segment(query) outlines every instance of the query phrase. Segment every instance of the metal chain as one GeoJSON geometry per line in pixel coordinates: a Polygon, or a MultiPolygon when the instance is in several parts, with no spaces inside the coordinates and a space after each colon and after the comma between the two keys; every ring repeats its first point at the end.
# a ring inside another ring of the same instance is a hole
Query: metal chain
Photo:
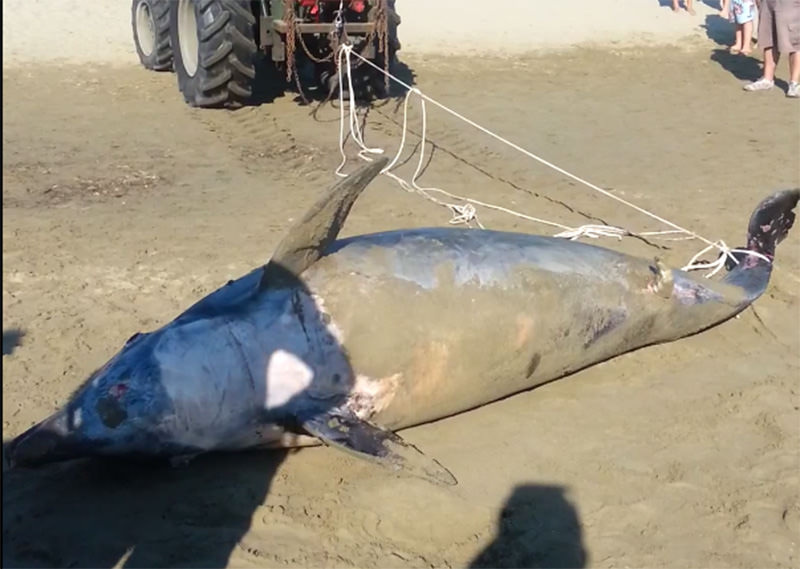
{"type": "MultiPolygon", "coordinates": [[[[307,57],[317,64],[322,64],[332,61],[338,66],[338,64],[334,58],[339,46],[339,39],[334,33],[330,33],[331,51],[323,59],[312,54],[301,33],[296,32],[295,0],[284,0],[285,21],[287,25],[286,40],[286,81],[293,81],[305,105],[309,103],[302,88],[295,60],[296,43],[300,45],[307,57]]],[[[384,54],[384,70],[388,73],[390,60],[388,48],[388,17],[387,0],[377,0],[377,4],[373,9],[375,10],[374,25],[372,29],[365,37],[364,43],[361,53],[363,54],[377,37],[378,52],[384,54]]],[[[358,58],[350,69],[354,69],[361,66],[363,62],[358,58]]],[[[385,78],[385,88],[389,90],[389,79],[388,74],[385,78]]],[[[342,36],[345,44],[348,38],[345,30],[342,36]]]]}

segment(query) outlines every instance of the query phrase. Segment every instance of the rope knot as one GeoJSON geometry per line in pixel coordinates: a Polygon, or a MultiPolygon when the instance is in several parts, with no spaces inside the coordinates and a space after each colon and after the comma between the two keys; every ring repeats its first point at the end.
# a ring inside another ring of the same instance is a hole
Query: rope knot
{"type": "Polygon", "coordinates": [[[462,205],[454,204],[446,204],[453,214],[453,216],[449,221],[449,223],[455,225],[464,223],[468,223],[474,220],[477,220],[477,209],[471,204],[467,203],[462,205]]]}
{"type": "Polygon", "coordinates": [[[772,264],[772,259],[765,255],[758,252],[745,249],[732,249],[728,247],[724,241],[720,240],[711,244],[696,254],[681,270],[687,271],[691,270],[712,269],[705,275],[708,279],[727,267],[729,271],[738,265],[742,256],[753,256],[772,264]],[[700,257],[713,248],[721,250],[719,256],[713,261],[709,262],[699,261],[700,257]]]}

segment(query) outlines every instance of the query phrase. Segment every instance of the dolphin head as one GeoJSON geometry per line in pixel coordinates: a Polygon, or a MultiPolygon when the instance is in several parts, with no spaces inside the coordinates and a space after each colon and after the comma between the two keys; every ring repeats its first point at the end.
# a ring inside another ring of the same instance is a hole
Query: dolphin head
{"type": "Polygon", "coordinates": [[[46,419],[35,425],[11,441],[6,448],[6,459],[11,466],[34,466],[92,455],[126,455],[151,454],[158,426],[170,404],[160,387],[160,369],[151,355],[157,334],[135,334],[109,362],[93,373],[85,383],[77,390],[64,407],[46,419]]]}

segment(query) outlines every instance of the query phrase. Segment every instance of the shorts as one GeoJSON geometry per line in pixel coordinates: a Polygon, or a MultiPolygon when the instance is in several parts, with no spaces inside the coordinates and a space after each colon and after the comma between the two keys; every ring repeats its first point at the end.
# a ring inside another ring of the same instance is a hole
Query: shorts
{"type": "Polygon", "coordinates": [[[755,17],[755,0],[732,0],[731,5],[730,16],[731,20],[737,24],[742,24],[753,21],[755,17]]]}
{"type": "Polygon", "coordinates": [[[758,31],[758,44],[761,49],[772,48],[781,53],[788,53],[800,51],[800,0],[761,0],[758,31]]]}

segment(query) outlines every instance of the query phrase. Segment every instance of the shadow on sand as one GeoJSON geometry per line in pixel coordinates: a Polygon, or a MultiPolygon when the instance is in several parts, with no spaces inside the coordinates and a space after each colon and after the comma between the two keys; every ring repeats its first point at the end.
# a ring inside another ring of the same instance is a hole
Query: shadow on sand
{"type": "MultiPolygon", "coordinates": [[[[721,0],[695,0],[695,5],[702,4],[710,8],[720,10],[721,8],[721,0]]],[[[658,0],[659,6],[663,8],[669,7],[670,9],[672,6],[672,0],[658,0]]],[[[682,9],[685,7],[685,0],[680,0],[679,4],[679,8],[682,9]]]]}
{"type": "Polygon", "coordinates": [[[22,338],[26,335],[23,330],[16,328],[3,330],[2,343],[2,356],[11,355],[22,343],[22,338]]]}
{"type": "Polygon", "coordinates": [[[759,52],[754,42],[752,46],[753,52],[749,55],[729,53],[729,46],[733,45],[735,40],[735,28],[732,23],[718,15],[706,15],[706,21],[703,27],[708,38],[721,47],[713,50],[709,59],[715,62],[739,80],[747,82],[757,80],[762,74],[762,65],[758,57],[759,52]]]}
{"type": "MultiPolygon", "coordinates": [[[[83,385],[96,397],[81,396],[82,386],[64,407],[68,418],[80,410],[84,421],[70,424],[66,436],[34,427],[3,446],[2,513],[3,532],[2,567],[154,567],[163,566],[224,567],[251,525],[254,513],[266,500],[273,478],[288,451],[259,451],[202,455],[184,467],[171,468],[164,460],[151,457],[136,461],[107,458],[79,458],[87,454],[75,447],[97,449],[110,444],[128,444],[120,433],[124,424],[110,426],[100,437],[85,434],[82,425],[89,425],[98,391],[106,399],[120,382],[134,383],[138,390],[147,385],[164,385],[162,366],[150,363],[146,342],[157,339],[160,331],[134,336],[107,368],[118,373],[100,371],[83,385]],[[6,469],[7,459],[21,457],[28,462],[52,456],[60,450],[80,460],[50,463],[35,469],[21,468],[6,469]],[[142,374],[141,362],[146,361],[146,378],[142,374]]],[[[175,319],[196,326],[205,320],[211,330],[222,320],[235,320],[249,302],[259,302],[258,296],[266,293],[276,309],[263,318],[280,322],[282,315],[298,318],[301,326],[313,332],[306,349],[299,349],[277,332],[273,342],[275,350],[289,351],[312,367],[323,349],[328,356],[335,352],[349,365],[346,354],[327,329],[304,283],[278,263],[271,263],[211,293],[175,319]],[[266,291],[258,284],[268,282],[266,291]]],[[[296,433],[295,412],[307,417],[320,417],[348,396],[346,389],[338,396],[321,399],[305,396],[310,391],[325,391],[328,379],[317,373],[309,386],[291,397],[284,405],[265,411],[261,403],[242,410],[256,434],[267,425],[279,425],[296,433]]],[[[149,428],[131,427],[127,430],[151,442],[147,452],[162,452],[166,444],[170,455],[191,454],[173,434],[149,434],[149,428]]],[[[166,410],[133,417],[140,424],[155,426],[173,417],[182,400],[168,402],[166,410]]],[[[256,377],[252,401],[266,401],[267,381],[256,377]]],[[[191,424],[201,416],[196,414],[181,417],[191,424]]],[[[229,422],[207,428],[230,429],[229,422]]],[[[192,340],[213,342],[214,336],[192,340]]],[[[130,404],[123,394],[119,405],[130,404]]]]}
{"type": "Polygon", "coordinates": [[[471,562],[470,568],[582,568],[586,566],[586,552],[583,546],[581,525],[575,508],[566,497],[566,489],[559,486],[535,485],[522,485],[515,488],[502,511],[498,523],[497,538],[471,562]]]}
{"type": "Polygon", "coordinates": [[[97,459],[76,461],[34,470],[5,471],[2,482],[3,502],[3,567],[157,567],[164,566],[225,567],[234,549],[249,529],[254,511],[265,502],[274,475],[286,454],[285,450],[202,456],[185,468],[97,459]]]}

